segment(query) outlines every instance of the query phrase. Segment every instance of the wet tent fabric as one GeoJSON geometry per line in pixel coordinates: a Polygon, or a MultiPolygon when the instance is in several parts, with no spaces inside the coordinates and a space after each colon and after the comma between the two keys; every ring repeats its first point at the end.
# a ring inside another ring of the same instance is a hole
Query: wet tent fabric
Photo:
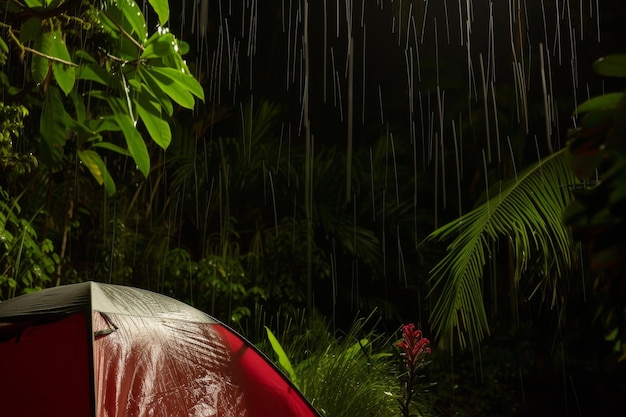
{"type": "Polygon", "coordinates": [[[213,318],[185,304],[165,296],[140,289],[90,282],[48,289],[0,303],[0,416],[19,416],[178,417],[222,416],[227,417],[312,417],[318,415],[312,407],[269,361],[244,339],[213,318]]]}

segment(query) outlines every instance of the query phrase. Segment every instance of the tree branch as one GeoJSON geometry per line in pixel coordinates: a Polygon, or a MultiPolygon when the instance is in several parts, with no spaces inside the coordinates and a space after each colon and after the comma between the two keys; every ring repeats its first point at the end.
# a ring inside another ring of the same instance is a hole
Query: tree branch
{"type": "Polygon", "coordinates": [[[15,35],[11,26],[10,25],[6,25],[0,22],[0,26],[6,27],[9,35],[13,42],[19,47],[22,52],[28,52],[33,54],[38,55],[52,61],[61,63],[70,66],[74,67],[78,67],[78,64],[65,60],[61,58],[49,55],[24,45],[19,40],[15,35]]]}
{"type": "Polygon", "coordinates": [[[126,31],[108,12],[104,11],[101,12],[120,30],[122,34],[136,46],[139,50],[143,52],[145,49],[143,45],[141,44],[126,31]]]}

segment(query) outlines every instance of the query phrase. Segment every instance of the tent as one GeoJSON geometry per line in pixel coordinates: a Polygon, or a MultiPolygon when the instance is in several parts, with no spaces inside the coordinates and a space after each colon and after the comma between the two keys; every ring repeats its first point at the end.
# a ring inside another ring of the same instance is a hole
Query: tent
{"type": "Polygon", "coordinates": [[[136,288],[91,282],[50,288],[0,303],[0,415],[8,417],[89,417],[206,417],[211,416],[234,417],[320,417],[315,410],[273,364],[247,341],[219,321],[183,303],[163,295],[136,288]]]}

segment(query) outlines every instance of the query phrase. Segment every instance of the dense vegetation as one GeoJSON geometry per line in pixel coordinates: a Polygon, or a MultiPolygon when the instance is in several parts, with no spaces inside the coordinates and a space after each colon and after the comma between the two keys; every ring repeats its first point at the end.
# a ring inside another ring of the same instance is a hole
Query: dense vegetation
{"type": "MultiPolygon", "coordinates": [[[[603,17],[603,48],[579,41],[581,64],[590,68],[600,52],[608,56],[592,67],[615,90],[577,106],[566,91],[557,91],[554,101],[560,103],[554,129],[563,133],[552,143],[538,144],[531,133],[545,129],[544,97],[529,93],[525,117],[520,119],[515,80],[505,79],[492,93],[496,128],[479,124],[491,111],[469,110],[456,66],[446,66],[435,74],[435,57],[422,56],[424,94],[410,102],[416,107],[439,100],[440,120],[452,120],[455,142],[408,140],[438,127],[407,113],[405,86],[393,85],[385,109],[379,83],[379,104],[326,86],[326,53],[321,60],[319,30],[310,29],[313,60],[306,55],[306,13],[319,20],[323,10],[304,1],[285,11],[280,4],[253,6],[258,2],[225,3],[116,0],[4,0],[0,34],[0,300],[44,288],[88,279],[144,287],[179,298],[237,327],[279,360],[287,358],[298,385],[328,417],[359,406],[375,415],[408,414],[407,395],[413,411],[438,415],[541,415],[534,408],[552,383],[558,386],[556,409],[609,411],[620,387],[604,380],[622,369],[626,353],[626,307],[624,300],[625,102],[623,93],[626,62],[611,43],[616,11],[603,17]],[[404,357],[396,345],[402,323],[415,322],[432,341],[432,364],[420,363],[417,396],[408,395],[404,357]],[[276,52],[278,39],[294,19],[293,62],[276,52]],[[506,132],[508,151],[495,158],[500,132],[506,132]],[[362,121],[346,132],[343,124],[362,108],[362,121]],[[603,404],[594,404],[582,391],[603,395],[603,404]],[[264,326],[273,329],[280,342],[269,344],[264,326]],[[443,112],[442,89],[451,92],[443,112]],[[380,320],[364,320],[373,310],[380,320]],[[311,375],[325,375],[321,385],[311,375]]],[[[339,51],[344,39],[338,35],[329,44],[352,86],[367,81],[352,73],[351,53],[339,51]]],[[[397,3],[379,13],[403,23],[402,6],[397,3]]],[[[419,20],[427,15],[422,2],[408,2],[419,20]]],[[[365,32],[352,39],[365,50],[365,32]]],[[[512,49],[525,50],[524,39],[516,38],[512,49]]],[[[537,78],[542,68],[528,69],[537,78]]]]}

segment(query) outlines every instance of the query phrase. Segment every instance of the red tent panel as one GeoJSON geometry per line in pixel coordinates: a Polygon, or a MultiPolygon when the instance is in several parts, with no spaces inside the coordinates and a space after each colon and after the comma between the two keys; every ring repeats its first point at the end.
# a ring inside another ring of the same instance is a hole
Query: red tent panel
{"type": "Polygon", "coordinates": [[[2,366],[0,368],[0,416],[41,417],[91,416],[91,393],[92,388],[88,344],[87,321],[84,314],[74,314],[53,322],[27,326],[22,323],[10,325],[0,325],[0,358],[2,366]]]}
{"type": "Polygon", "coordinates": [[[164,416],[178,417],[223,416],[254,416],[247,412],[243,394],[237,385],[232,382],[232,371],[230,367],[230,356],[220,336],[209,323],[196,323],[112,314],[107,314],[108,322],[102,314],[94,314],[94,332],[109,332],[113,323],[118,328],[112,332],[96,337],[94,348],[98,411],[100,417],[131,417],[164,416]]]}
{"type": "Polygon", "coordinates": [[[233,362],[231,366],[236,374],[236,379],[240,381],[240,386],[245,393],[248,407],[252,412],[251,416],[260,417],[266,416],[285,417],[291,416],[308,417],[318,416],[311,409],[307,402],[303,400],[300,393],[279,373],[267,361],[257,350],[252,348],[228,328],[220,324],[216,324],[215,328],[221,334],[233,353],[233,362]]]}

